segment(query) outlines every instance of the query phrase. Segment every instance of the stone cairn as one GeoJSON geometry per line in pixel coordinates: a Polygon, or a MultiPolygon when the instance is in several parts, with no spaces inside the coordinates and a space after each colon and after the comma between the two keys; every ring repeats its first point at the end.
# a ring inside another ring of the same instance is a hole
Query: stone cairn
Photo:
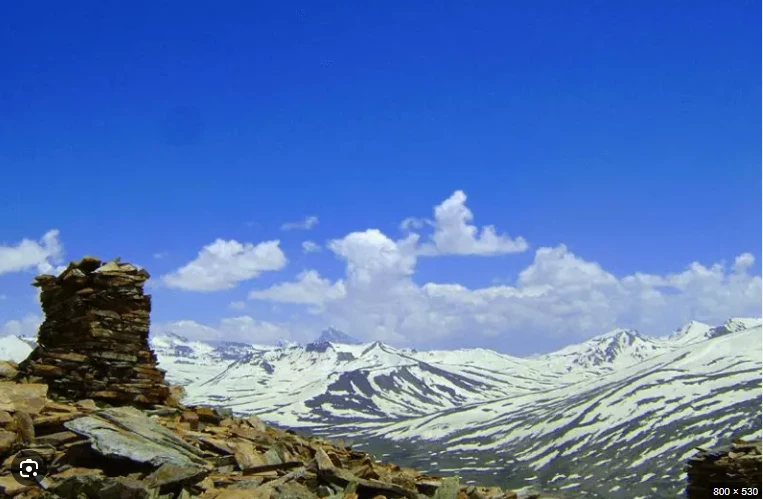
{"type": "Polygon", "coordinates": [[[69,400],[92,399],[104,401],[114,405],[166,404],[171,388],[165,383],[164,372],[156,367],[157,360],[148,343],[151,303],[151,296],[143,293],[143,285],[150,276],[147,271],[127,263],[120,263],[118,259],[106,263],[92,257],[86,257],[78,262],[73,262],[58,277],[43,275],[36,277],[33,286],[41,288],[41,301],[45,319],[39,330],[37,348],[20,364],[17,379],[48,384],[50,395],[69,400]]]}
{"type": "Polygon", "coordinates": [[[731,492],[724,495],[736,497],[740,494],[739,490],[746,488],[756,488],[760,493],[761,481],[761,442],[746,442],[741,440],[734,442],[731,446],[713,451],[700,449],[696,455],[689,459],[687,470],[688,485],[686,491],[686,498],[691,499],[707,498],[725,494],[721,493],[713,493],[713,489],[722,488],[730,488],[731,492]],[[734,489],[739,491],[733,494],[734,489]]]}

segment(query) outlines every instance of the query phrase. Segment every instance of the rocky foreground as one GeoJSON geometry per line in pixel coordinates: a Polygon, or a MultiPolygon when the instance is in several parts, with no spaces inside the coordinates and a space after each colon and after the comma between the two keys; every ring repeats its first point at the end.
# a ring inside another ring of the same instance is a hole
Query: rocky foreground
{"type": "Polygon", "coordinates": [[[761,441],[755,442],[736,441],[731,446],[712,450],[699,449],[698,453],[689,460],[687,468],[688,484],[686,491],[687,499],[700,499],[713,496],[724,495],[761,497],[761,441]],[[725,487],[737,492],[728,494],[717,492],[725,487]],[[755,488],[755,494],[751,489],[755,488]]]}
{"type": "MultiPolygon", "coordinates": [[[[141,409],[129,406],[107,407],[90,399],[75,401],[54,401],[48,398],[48,385],[0,380],[0,493],[20,499],[42,498],[171,499],[201,497],[207,499],[255,498],[260,499],[310,499],[317,498],[372,499],[395,498],[418,499],[509,499],[519,497],[515,492],[460,484],[457,478],[439,478],[390,464],[376,462],[369,454],[333,445],[322,439],[304,437],[268,426],[256,417],[236,418],[224,409],[158,406],[141,409]],[[17,453],[23,449],[34,450],[47,464],[47,476],[37,484],[25,485],[17,482],[10,471],[17,453]]],[[[6,363],[0,372],[11,373],[15,367],[6,363]]]]}

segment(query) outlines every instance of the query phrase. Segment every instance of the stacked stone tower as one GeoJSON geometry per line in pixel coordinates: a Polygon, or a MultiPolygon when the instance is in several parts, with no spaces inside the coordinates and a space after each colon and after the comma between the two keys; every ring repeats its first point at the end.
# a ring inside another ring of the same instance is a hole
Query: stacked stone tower
{"type": "Polygon", "coordinates": [[[115,405],[130,404],[164,404],[170,393],[170,387],[165,383],[164,372],[156,367],[156,357],[148,344],[151,304],[151,296],[143,293],[143,286],[150,276],[146,271],[128,263],[120,263],[118,259],[105,263],[94,257],[86,257],[78,262],[73,262],[57,277],[46,275],[36,277],[34,286],[41,288],[41,301],[45,319],[39,330],[37,348],[19,366],[19,378],[47,383],[51,395],[67,399],[93,399],[105,401],[115,405]]]}

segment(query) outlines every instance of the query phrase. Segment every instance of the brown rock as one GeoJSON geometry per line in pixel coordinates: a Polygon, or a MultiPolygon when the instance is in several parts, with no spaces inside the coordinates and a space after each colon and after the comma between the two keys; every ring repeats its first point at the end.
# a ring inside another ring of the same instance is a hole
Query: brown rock
{"type": "Polygon", "coordinates": [[[22,492],[32,489],[32,487],[23,485],[19,483],[10,475],[0,476],[0,490],[5,496],[12,497],[22,492]]]}
{"type": "Polygon", "coordinates": [[[0,410],[0,427],[2,427],[12,422],[13,421],[13,417],[12,416],[9,412],[2,410],[0,410]]]}
{"type": "Polygon", "coordinates": [[[12,446],[16,442],[17,438],[16,433],[8,431],[0,430],[0,456],[4,455],[12,446]]]}
{"type": "Polygon", "coordinates": [[[162,487],[166,485],[186,485],[195,483],[203,479],[208,475],[210,470],[201,466],[195,465],[180,466],[168,463],[163,464],[152,473],[146,477],[146,481],[154,487],[162,487]]]}
{"type": "Polygon", "coordinates": [[[79,436],[73,432],[69,431],[62,431],[64,432],[59,432],[42,436],[36,438],[36,443],[42,445],[50,445],[56,447],[58,447],[68,443],[80,440],[79,436]]]}
{"type": "Polygon", "coordinates": [[[200,496],[200,499],[271,499],[272,489],[267,488],[263,489],[258,488],[253,490],[245,489],[232,489],[219,490],[211,490],[200,496]]]}
{"type": "Polygon", "coordinates": [[[181,421],[189,423],[191,430],[199,430],[199,417],[197,413],[189,410],[190,411],[184,411],[181,417],[181,421]]]}
{"type": "Polygon", "coordinates": [[[251,442],[239,440],[233,444],[235,458],[240,470],[245,471],[255,467],[261,466],[267,464],[266,459],[263,454],[259,452],[251,442]]]}
{"type": "Polygon", "coordinates": [[[62,480],[70,476],[79,475],[89,475],[91,474],[101,476],[99,475],[103,475],[103,471],[99,469],[73,467],[56,474],[49,476],[54,482],[62,480]]]}
{"type": "Polygon", "coordinates": [[[266,432],[267,427],[261,419],[255,415],[250,415],[245,420],[252,428],[260,432],[266,432]]]}
{"type": "Polygon", "coordinates": [[[0,360],[0,379],[4,378],[9,379],[15,378],[18,372],[15,364],[8,361],[0,360]]]}
{"type": "Polygon", "coordinates": [[[35,430],[33,421],[30,415],[25,412],[16,412],[14,416],[15,420],[17,433],[22,443],[29,445],[35,442],[35,430]]]}
{"type": "Polygon", "coordinates": [[[92,399],[83,399],[85,400],[80,400],[76,403],[76,407],[81,410],[88,411],[95,411],[99,409],[92,399]]]}
{"type": "Polygon", "coordinates": [[[200,421],[213,424],[218,424],[222,419],[213,408],[205,406],[199,406],[195,408],[195,411],[198,416],[200,421]]]}
{"type": "Polygon", "coordinates": [[[31,415],[38,414],[46,404],[48,388],[46,384],[20,383],[5,381],[0,381],[0,411],[15,412],[24,412],[31,415]]]}

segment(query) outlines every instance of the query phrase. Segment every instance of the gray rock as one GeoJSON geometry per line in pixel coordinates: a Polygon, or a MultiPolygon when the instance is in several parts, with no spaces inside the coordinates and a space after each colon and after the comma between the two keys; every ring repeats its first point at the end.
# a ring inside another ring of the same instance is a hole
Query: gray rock
{"type": "Polygon", "coordinates": [[[289,482],[276,487],[274,493],[270,496],[274,499],[315,499],[315,496],[306,486],[296,482],[289,482]]]}
{"type": "Polygon", "coordinates": [[[249,480],[240,480],[227,488],[235,490],[250,489],[255,489],[259,487],[262,483],[262,479],[253,479],[249,480]]]}
{"type": "Polygon", "coordinates": [[[318,497],[323,498],[325,498],[334,495],[334,491],[329,487],[325,485],[319,485],[316,490],[315,493],[318,497]]]}
{"type": "Polygon", "coordinates": [[[156,499],[160,496],[158,488],[151,487],[144,482],[123,477],[117,478],[112,478],[94,474],[71,475],[52,486],[50,491],[61,497],[96,499],[156,499]]]}
{"type": "Polygon", "coordinates": [[[206,468],[198,465],[183,466],[179,466],[169,463],[165,463],[144,479],[153,486],[158,487],[162,487],[166,485],[173,485],[177,484],[184,485],[188,485],[196,483],[206,477],[210,473],[210,468],[206,468]]]}
{"type": "Polygon", "coordinates": [[[433,497],[433,499],[456,499],[458,495],[459,487],[459,481],[457,478],[449,477],[443,479],[440,487],[438,488],[433,497]]]}
{"type": "Polygon", "coordinates": [[[185,442],[172,432],[146,416],[139,410],[129,407],[123,407],[104,410],[90,416],[77,419],[65,423],[66,428],[89,439],[94,450],[106,457],[124,458],[140,463],[149,463],[157,467],[166,463],[183,468],[190,468],[195,465],[204,467],[207,463],[201,456],[201,452],[185,442]]]}
{"type": "Polygon", "coordinates": [[[94,474],[84,474],[80,475],[73,475],[65,478],[59,482],[55,483],[49,490],[61,497],[71,497],[76,498],[81,497],[92,498],[96,498],[99,491],[103,485],[105,477],[94,474]]]}
{"type": "Polygon", "coordinates": [[[159,496],[159,488],[150,487],[145,482],[123,478],[117,478],[108,480],[98,494],[98,499],[157,499],[159,496]]]}

